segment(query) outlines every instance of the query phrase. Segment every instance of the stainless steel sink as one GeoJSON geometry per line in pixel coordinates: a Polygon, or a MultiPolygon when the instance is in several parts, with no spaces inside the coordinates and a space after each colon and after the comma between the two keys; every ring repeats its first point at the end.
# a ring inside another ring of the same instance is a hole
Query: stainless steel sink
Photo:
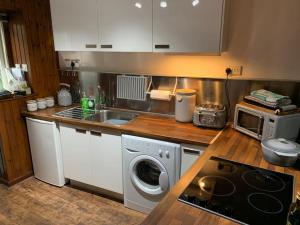
{"type": "Polygon", "coordinates": [[[138,116],[138,114],[130,112],[121,111],[113,110],[99,110],[101,111],[96,111],[96,113],[86,118],[86,120],[90,121],[101,122],[107,123],[115,125],[123,125],[129,122],[134,119],[138,116]]]}
{"type": "Polygon", "coordinates": [[[105,110],[83,110],[79,107],[75,107],[55,114],[57,116],[68,118],[83,120],[92,121],[103,123],[108,123],[114,125],[123,125],[129,122],[137,117],[139,115],[136,113],[119,110],[109,110],[111,109],[105,110]]]}

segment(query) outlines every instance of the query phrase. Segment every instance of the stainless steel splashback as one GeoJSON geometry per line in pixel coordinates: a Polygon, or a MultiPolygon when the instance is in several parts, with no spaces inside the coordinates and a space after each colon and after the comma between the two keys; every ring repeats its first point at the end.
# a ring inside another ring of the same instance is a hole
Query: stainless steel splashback
{"type": "MultiPolygon", "coordinates": [[[[88,95],[92,95],[97,96],[98,94],[97,86],[100,85],[104,92],[107,99],[108,106],[150,112],[173,115],[175,110],[174,96],[170,102],[151,100],[148,95],[146,101],[139,101],[119,99],[116,98],[117,88],[117,75],[113,74],[102,74],[95,72],[87,72],[81,71],[79,73],[79,77],[81,89],[81,93],[84,91],[88,95]]],[[[229,83],[229,93],[231,105],[231,112],[234,111],[235,104],[243,99],[243,96],[248,95],[253,90],[263,88],[285,95],[289,95],[295,104],[300,105],[300,83],[292,82],[282,82],[274,81],[270,82],[266,81],[254,81],[232,80],[229,83]]],[[[197,90],[197,104],[203,104],[207,103],[214,104],[220,104],[227,105],[227,102],[225,92],[225,80],[190,78],[178,78],[178,84],[177,88],[189,88],[197,90]]],[[[153,84],[155,89],[166,90],[172,90],[175,83],[175,78],[155,76],[153,79],[153,84]]]]}

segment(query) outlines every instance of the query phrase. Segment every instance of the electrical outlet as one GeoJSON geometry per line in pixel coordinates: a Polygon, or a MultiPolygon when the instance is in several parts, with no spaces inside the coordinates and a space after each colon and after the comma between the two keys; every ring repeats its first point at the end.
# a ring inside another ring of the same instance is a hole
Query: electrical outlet
{"type": "Polygon", "coordinates": [[[74,68],[79,69],[80,67],[80,60],[78,59],[71,59],[70,62],[70,66],[71,68],[73,64],[74,68]]]}
{"type": "Polygon", "coordinates": [[[232,72],[231,76],[241,76],[243,72],[243,66],[231,66],[228,68],[231,68],[232,72]]]}

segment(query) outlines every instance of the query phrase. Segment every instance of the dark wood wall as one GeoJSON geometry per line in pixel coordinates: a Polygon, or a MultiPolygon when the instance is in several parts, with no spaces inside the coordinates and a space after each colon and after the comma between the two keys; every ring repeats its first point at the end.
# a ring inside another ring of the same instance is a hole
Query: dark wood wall
{"type": "Polygon", "coordinates": [[[21,112],[26,106],[26,100],[32,98],[36,98],[37,96],[44,97],[51,95],[55,95],[59,84],[59,79],[56,54],[54,50],[54,43],[53,39],[49,0],[0,0],[0,12],[7,12],[9,15],[9,21],[6,28],[9,32],[7,39],[11,64],[27,64],[29,71],[27,74],[28,81],[33,91],[36,95],[23,98],[22,97],[13,99],[0,101],[0,143],[4,160],[5,172],[4,177],[0,178],[0,182],[4,182],[9,186],[33,174],[28,137],[25,120],[21,117],[21,112]]]}
{"type": "Polygon", "coordinates": [[[4,162],[4,175],[1,181],[8,185],[12,185],[24,179],[33,174],[31,158],[26,127],[24,120],[21,115],[22,108],[26,104],[25,101],[33,97],[21,97],[16,99],[8,100],[0,100],[0,143],[2,151],[4,162]]]}
{"type": "Polygon", "coordinates": [[[0,3],[0,7],[1,11],[5,11],[4,12],[8,11],[15,10],[16,6],[16,5],[15,1],[17,0],[1,0],[0,3]]]}
{"type": "Polygon", "coordinates": [[[11,44],[11,50],[14,64],[28,64],[29,71],[28,74],[28,81],[33,90],[33,92],[42,97],[46,97],[48,95],[55,95],[59,84],[59,77],[57,67],[57,58],[54,49],[54,45],[49,0],[4,0],[12,3],[12,6],[7,8],[15,8],[15,11],[11,11],[9,14],[9,27],[11,44]]]}

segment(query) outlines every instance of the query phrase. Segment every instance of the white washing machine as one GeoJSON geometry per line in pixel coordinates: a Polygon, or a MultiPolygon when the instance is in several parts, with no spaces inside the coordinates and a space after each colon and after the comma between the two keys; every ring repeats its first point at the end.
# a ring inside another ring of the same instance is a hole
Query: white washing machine
{"type": "Polygon", "coordinates": [[[173,185],[178,181],[180,174],[180,145],[167,142],[132,136],[126,135],[122,135],[123,165],[124,203],[126,207],[149,214],[151,211],[168,192],[173,185]]]}

